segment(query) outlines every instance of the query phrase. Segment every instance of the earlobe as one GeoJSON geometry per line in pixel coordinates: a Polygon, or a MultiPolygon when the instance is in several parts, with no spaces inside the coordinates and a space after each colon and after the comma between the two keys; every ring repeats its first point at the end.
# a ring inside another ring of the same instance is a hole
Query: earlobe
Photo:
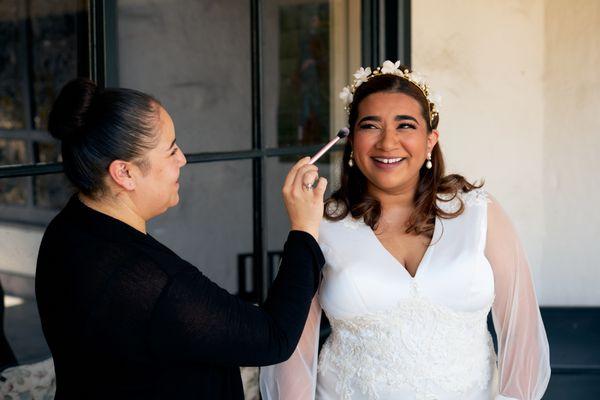
{"type": "Polygon", "coordinates": [[[129,179],[126,185],[127,189],[130,190],[134,190],[135,188],[135,182],[134,184],[133,179],[129,179]]]}

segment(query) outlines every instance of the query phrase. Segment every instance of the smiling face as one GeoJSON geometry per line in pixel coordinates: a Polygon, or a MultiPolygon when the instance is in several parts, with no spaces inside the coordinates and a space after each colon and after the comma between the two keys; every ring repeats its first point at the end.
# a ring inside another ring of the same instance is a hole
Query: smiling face
{"type": "Polygon", "coordinates": [[[138,170],[136,174],[136,189],[133,195],[135,203],[143,218],[147,220],[164,212],[169,208],[179,204],[179,180],[180,168],[186,164],[186,158],[175,142],[175,131],[173,121],[164,108],[160,107],[157,128],[158,141],[157,145],[145,154],[145,167],[138,170]]]}
{"type": "Polygon", "coordinates": [[[367,185],[369,193],[375,196],[382,193],[393,194],[408,190],[416,190],[419,180],[419,174],[427,159],[427,154],[432,151],[437,142],[438,134],[436,130],[430,131],[424,118],[422,108],[418,101],[407,94],[395,92],[378,92],[369,95],[362,100],[358,106],[357,121],[353,128],[352,145],[356,165],[367,179],[367,185]]]}

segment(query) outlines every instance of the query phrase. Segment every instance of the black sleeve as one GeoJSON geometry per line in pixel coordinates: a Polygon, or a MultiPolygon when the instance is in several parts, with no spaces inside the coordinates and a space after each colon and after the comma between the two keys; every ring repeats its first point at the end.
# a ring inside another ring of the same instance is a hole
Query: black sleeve
{"type": "Polygon", "coordinates": [[[243,301],[216,285],[198,271],[189,269],[176,275],[164,290],[156,304],[151,324],[151,345],[154,353],[164,360],[210,363],[233,366],[256,365],[268,365],[284,361],[291,356],[301,335],[309,310],[311,301],[317,289],[324,260],[321,250],[312,236],[305,232],[291,231],[285,245],[280,268],[264,306],[259,307],[243,301]]]}

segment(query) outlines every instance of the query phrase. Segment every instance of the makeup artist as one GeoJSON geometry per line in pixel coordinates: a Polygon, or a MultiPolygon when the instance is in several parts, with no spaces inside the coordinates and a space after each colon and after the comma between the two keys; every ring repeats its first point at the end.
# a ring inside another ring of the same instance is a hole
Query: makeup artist
{"type": "Polygon", "coordinates": [[[238,366],[277,364],[290,357],[300,337],[319,278],[324,259],[316,240],[323,210],[324,178],[317,179],[317,167],[308,164],[308,157],[298,162],[288,174],[282,192],[291,223],[279,273],[264,304],[260,308],[242,301],[210,281],[194,266],[185,261],[146,232],[146,222],[179,202],[179,172],[187,162],[175,139],[175,130],[170,116],[157,100],[146,94],[129,89],[100,89],[91,81],[77,78],[63,88],[52,109],[49,120],[49,132],[62,142],[64,172],[78,191],[47,228],[39,252],[36,280],[36,294],[43,330],[54,359],[57,383],[56,399],[244,399],[238,366]]]}

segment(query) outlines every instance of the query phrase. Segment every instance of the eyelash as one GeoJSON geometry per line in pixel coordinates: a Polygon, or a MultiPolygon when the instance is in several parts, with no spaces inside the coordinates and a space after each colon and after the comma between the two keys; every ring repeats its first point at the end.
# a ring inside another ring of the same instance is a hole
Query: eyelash
{"type": "MultiPolygon", "coordinates": [[[[403,122],[405,123],[401,123],[398,125],[398,129],[416,129],[416,126],[410,123],[409,123],[403,122]]],[[[359,126],[360,129],[377,129],[378,127],[372,124],[364,124],[359,126]]]]}
{"type": "Polygon", "coordinates": [[[403,129],[416,129],[416,126],[414,124],[408,123],[401,123],[400,125],[399,123],[399,128],[401,127],[403,129]]]}
{"type": "Polygon", "coordinates": [[[177,145],[171,153],[171,156],[175,155],[179,149],[178,149],[177,145]]]}
{"type": "Polygon", "coordinates": [[[371,124],[362,124],[361,126],[360,124],[360,129],[373,129],[373,128],[377,129],[377,127],[375,125],[371,124]]]}

